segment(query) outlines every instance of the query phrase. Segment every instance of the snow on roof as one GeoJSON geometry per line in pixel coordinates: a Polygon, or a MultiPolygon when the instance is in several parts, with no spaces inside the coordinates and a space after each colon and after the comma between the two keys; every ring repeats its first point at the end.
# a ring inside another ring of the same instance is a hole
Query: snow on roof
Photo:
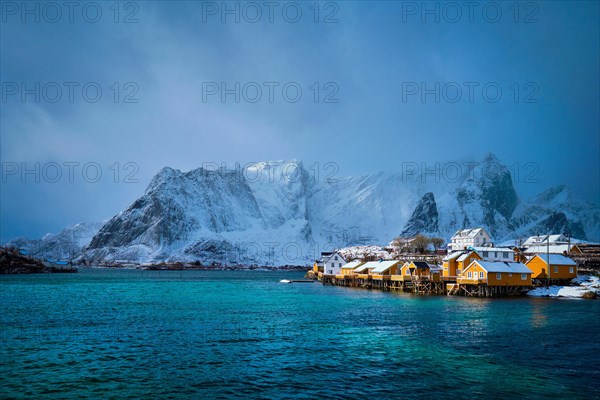
{"type": "Polygon", "coordinates": [[[371,265],[376,263],[378,262],[368,262],[354,269],[354,273],[355,272],[359,273],[367,271],[367,269],[371,268],[371,269],[375,267],[375,265],[371,265]]]}
{"type": "Polygon", "coordinates": [[[558,254],[562,254],[565,252],[569,252],[576,245],[572,244],[570,246],[567,244],[551,245],[543,245],[531,246],[526,249],[525,252],[530,253],[546,253],[546,252],[558,254]]]}
{"type": "Polygon", "coordinates": [[[434,265],[430,264],[430,270],[433,272],[439,272],[443,270],[443,267],[439,265],[434,265]]]}
{"type": "Polygon", "coordinates": [[[552,243],[561,242],[565,242],[569,239],[568,238],[561,234],[551,234],[553,235],[549,235],[533,236],[529,237],[524,243],[525,246],[530,245],[549,242],[552,243]]]}
{"type": "Polygon", "coordinates": [[[323,262],[327,262],[331,260],[333,257],[337,255],[338,256],[343,260],[345,261],[344,257],[338,252],[333,252],[332,254],[327,257],[326,256],[323,260],[323,262]]]}
{"type": "Polygon", "coordinates": [[[494,252],[507,252],[512,253],[514,250],[510,248],[506,247],[473,247],[474,250],[478,252],[478,253],[483,251],[494,252]]]}
{"type": "Polygon", "coordinates": [[[467,252],[466,252],[460,256],[457,260],[459,262],[464,261],[472,252],[473,254],[473,251],[469,251],[467,252]]]}
{"type": "Polygon", "coordinates": [[[473,237],[478,236],[479,232],[484,231],[483,228],[479,227],[479,228],[466,229],[457,231],[452,237],[453,239],[459,237],[473,237]]]}
{"type": "Polygon", "coordinates": [[[375,266],[372,271],[372,272],[377,273],[381,273],[385,272],[390,268],[399,263],[399,261],[397,260],[391,260],[387,261],[384,261],[370,262],[366,264],[371,264],[375,265],[375,266]]]}
{"type": "Polygon", "coordinates": [[[363,262],[359,260],[355,260],[346,264],[341,267],[343,269],[351,269],[353,270],[359,266],[363,264],[363,262]]]}
{"type": "Polygon", "coordinates": [[[447,255],[443,258],[443,261],[449,261],[454,259],[458,257],[463,254],[461,251],[456,251],[458,252],[454,252],[447,255]]]}
{"type": "Polygon", "coordinates": [[[487,261],[475,260],[474,263],[476,263],[489,273],[530,273],[531,275],[532,272],[527,266],[519,262],[509,262],[491,261],[487,261]]]}
{"type": "Polygon", "coordinates": [[[550,262],[550,265],[570,265],[574,266],[578,264],[577,263],[571,259],[567,257],[560,254],[537,254],[547,265],[548,263],[548,258],[550,262]]]}

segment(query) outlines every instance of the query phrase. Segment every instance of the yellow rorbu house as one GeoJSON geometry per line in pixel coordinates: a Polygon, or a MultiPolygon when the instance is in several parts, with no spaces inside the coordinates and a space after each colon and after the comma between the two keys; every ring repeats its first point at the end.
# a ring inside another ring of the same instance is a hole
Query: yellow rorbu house
{"type": "Polygon", "coordinates": [[[443,262],[443,276],[448,277],[452,277],[459,276],[464,269],[474,260],[482,260],[482,257],[475,251],[471,250],[464,252],[456,252],[444,257],[443,262]]]}
{"type": "Polygon", "coordinates": [[[364,264],[363,262],[359,260],[349,262],[341,267],[341,275],[345,276],[347,275],[351,275],[354,273],[355,269],[364,264]]]}
{"type": "Polygon", "coordinates": [[[441,280],[441,276],[442,268],[436,265],[433,265],[423,261],[414,261],[412,262],[406,262],[399,270],[400,276],[404,277],[403,281],[404,280],[419,279],[428,279],[432,280],[437,281],[441,280]]]}
{"type": "Polygon", "coordinates": [[[563,255],[557,254],[537,254],[525,263],[529,269],[533,272],[533,278],[536,279],[564,280],[571,280],[577,276],[577,263],[571,259],[563,255]]]}
{"type": "Polygon", "coordinates": [[[368,278],[372,270],[376,268],[379,263],[379,261],[371,261],[373,262],[369,262],[365,263],[354,269],[354,274],[358,276],[360,278],[368,278]]]}
{"type": "Polygon", "coordinates": [[[497,286],[532,286],[532,271],[525,265],[519,262],[511,262],[491,261],[475,260],[467,266],[457,278],[458,284],[497,286]]]}
{"type": "Polygon", "coordinates": [[[397,273],[400,262],[399,260],[391,260],[387,261],[383,261],[373,262],[377,265],[371,270],[371,274],[374,279],[378,279],[380,277],[386,276],[397,275],[397,273]]]}

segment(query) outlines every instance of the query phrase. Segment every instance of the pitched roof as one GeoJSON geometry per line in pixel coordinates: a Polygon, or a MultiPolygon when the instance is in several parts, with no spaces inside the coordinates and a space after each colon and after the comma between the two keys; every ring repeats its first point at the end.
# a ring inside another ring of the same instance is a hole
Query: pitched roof
{"type": "Polygon", "coordinates": [[[551,234],[553,235],[549,235],[533,236],[529,237],[524,243],[525,246],[529,245],[533,245],[542,243],[546,243],[549,241],[550,243],[565,242],[569,239],[568,238],[561,234],[551,234]]]}
{"type": "Polygon", "coordinates": [[[358,272],[359,273],[367,271],[368,269],[372,269],[376,267],[379,262],[368,262],[354,269],[354,272],[358,272]]]}
{"type": "MultiPolygon", "coordinates": [[[[541,258],[546,264],[555,265],[566,265],[573,266],[577,265],[577,263],[571,259],[567,257],[560,254],[540,254],[542,253],[536,255],[541,258]],[[550,263],[547,263],[549,259],[550,263]]],[[[528,262],[531,261],[530,259],[528,262]]]]}
{"type": "Polygon", "coordinates": [[[489,273],[532,273],[532,271],[525,265],[519,262],[511,262],[489,261],[475,260],[470,266],[474,263],[476,263],[489,273]]]}
{"type": "Polygon", "coordinates": [[[390,268],[399,263],[399,261],[397,260],[389,260],[387,261],[380,261],[368,263],[366,264],[376,264],[375,268],[371,272],[378,273],[382,273],[386,271],[390,268]]]}
{"type": "Polygon", "coordinates": [[[351,269],[353,270],[359,266],[363,264],[363,262],[359,260],[354,260],[356,261],[352,261],[346,264],[341,267],[343,269],[351,269]]]}
{"type": "Polygon", "coordinates": [[[475,251],[470,251],[466,252],[460,256],[460,257],[456,260],[460,262],[465,260],[470,254],[474,252],[475,251]]]}
{"type": "Polygon", "coordinates": [[[327,257],[324,258],[323,261],[325,263],[331,260],[332,258],[332,257],[336,256],[336,255],[340,257],[342,261],[345,261],[344,257],[339,253],[337,252],[333,252],[332,254],[327,257]]]}
{"type": "Polygon", "coordinates": [[[451,253],[447,255],[443,258],[443,261],[448,261],[456,258],[463,254],[464,253],[460,251],[456,251],[456,252],[451,253]]]}
{"type": "Polygon", "coordinates": [[[486,231],[482,228],[481,227],[477,228],[465,229],[457,231],[452,237],[453,239],[459,237],[474,237],[478,235],[480,231],[486,231]]]}
{"type": "Polygon", "coordinates": [[[426,269],[430,268],[429,264],[427,262],[421,261],[415,261],[411,263],[417,268],[421,268],[426,269]]]}
{"type": "Polygon", "coordinates": [[[536,245],[527,247],[523,252],[530,253],[545,253],[547,252],[557,254],[561,254],[564,252],[568,252],[576,246],[575,244],[567,245],[569,244],[559,244],[543,245],[539,244],[541,245],[536,245]]]}
{"type": "Polygon", "coordinates": [[[477,246],[479,247],[473,247],[474,250],[478,252],[478,253],[482,251],[495,252],[508,252],[512,254],[515,251],[511,248],[505,247],[481,247],[477,246]]]}

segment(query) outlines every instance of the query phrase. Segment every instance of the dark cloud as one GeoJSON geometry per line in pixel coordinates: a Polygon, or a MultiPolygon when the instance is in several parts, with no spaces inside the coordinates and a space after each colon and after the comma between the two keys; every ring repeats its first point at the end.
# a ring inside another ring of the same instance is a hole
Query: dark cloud
{"type": "Polygon", "coordinates": [[[18,164],[18,173],[4,176],[1,194],[1,240],[18,235],[38,236],[76,222],[107,219],[140,195],[153,175],[165,165],[188,170],[209,162],[226,163],[295,158],[311,163],[337,162],[340,176],[401,168],[402,161],[433,164],[479,158],[489,150],[514,169],[519,193],[526,198],[553,185],[568,183],[577,195],[598,202],[599,192],[598,2],[539,2],[536,9],[520,9],[518,15],[504,3],[498,3],[502,13],[498,22],[476,9],[471,22],[466,9],[458,21],[444,3],[430,3],[432,9],[439,8],[439,23],[435,14],[422,14],[421,2],[337,2],[335,7],[320,3],[318,16],[308,3],[294,3],[304,12],[297,23],[292,8],[274,10],[272,23],[266,8],[256,23],[252,8],[240,9],[240,23],[232,13],[221,23],[221,2],[139,2],[137,9],[121,7],[118,16],[102,2],[102,18],[93,24],[76,11],[72,23],[65,12],[57,23],[23,18],[21,14],[3,13],[0,65],[3,85],[0,158],[9,172],[18,164]],[[63,175],[69,171],[63,163],[98,164],[103,174],[98,183],[77,173],[72,181],[35,182],[35,172],[20,179],[21,167],[47,169],[50,162],[61,164],[63,175]],[[34,90],[36,81],[42,86],[40,102],[30,93],[21,102],[21,83],[34,90]],[[237,103],[235,94],[222,95],[222,89],[230,90],[240,83],[237,103]],[[89,101],[97,86],[103,91],[98,102],[89,101]],[[67,82],[76,82],[71,103],[68,98],[67,82]],[[56,98],[54,83],[64,89],[58,102],[47,101],[56,98]],[[297,88],[302,89],[302,97],[294,103],[297,88]],[[17,94],[11,95],[13,82],[19,85],[17,94]],[[123,23],[128,15],[138,22],[123,23]],[[122,181],[131,175],[138,183],[122,181]],[[495,89],[503,91],[495,103],[495,89]],[[534,181],[524,179],[534,173],[534,181]]]}

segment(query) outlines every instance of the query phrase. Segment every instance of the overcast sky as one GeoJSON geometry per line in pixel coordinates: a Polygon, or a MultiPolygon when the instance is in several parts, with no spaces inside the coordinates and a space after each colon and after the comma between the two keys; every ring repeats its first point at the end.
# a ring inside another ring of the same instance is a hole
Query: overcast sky
{"type": "Polygon", "coordinates": [[[0,157],[2,173],[0,241],[19,236],[38,237],[82,221],[108,220],[142,194],[153,175],[166,165],[187,171],[207,163],[245,163],[263,160],[300,159],[308,166],[318,163],[323,174],[327,162],[337,163],[339,176],[386,171],[401,173],[404,163],[434,164],[480,159],[489,151],[513,169],[519,196],[525,199],[553,185],[567,183],[576,195],[598,203],[600,195],[599,74],[599,2],[520,2],[479,3],[474,9],[455,3],[418,2],[320,2],[241,3],[148,1],[135,3],[81,2],[71,10],[61,2],[40,3],[2,2],[0,73],[2,84],[0,157]]]}

